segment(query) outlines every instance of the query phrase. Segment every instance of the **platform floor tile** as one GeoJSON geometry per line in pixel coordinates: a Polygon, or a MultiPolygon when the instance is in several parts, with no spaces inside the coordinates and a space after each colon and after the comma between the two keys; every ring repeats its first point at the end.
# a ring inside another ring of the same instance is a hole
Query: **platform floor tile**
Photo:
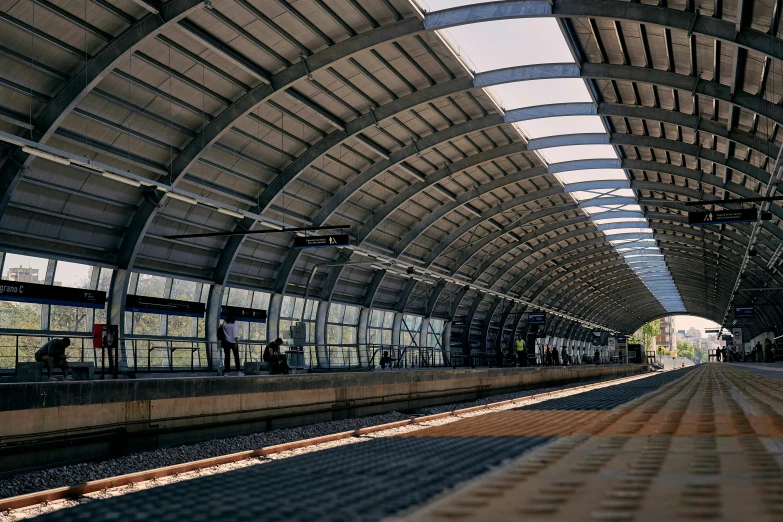
{"type": "MultiPolygon", "coordinates": [[[[621,404],[580,427],[572,435],[560,437],[436,499],[394,520],[410,522],[437,521],[659,521],[703,520],[771,522],[783,519],[783,381],[768,379],[733,365],[707,364],[688,372],[677,372],[679,378],[647,394],[621,404]]],[[[510,422],[514,422],[516,412],[508,412],[510,422]]],[[[573,403],[587,403],[584,396],[581,401],[571,397],[573,403]]]]}

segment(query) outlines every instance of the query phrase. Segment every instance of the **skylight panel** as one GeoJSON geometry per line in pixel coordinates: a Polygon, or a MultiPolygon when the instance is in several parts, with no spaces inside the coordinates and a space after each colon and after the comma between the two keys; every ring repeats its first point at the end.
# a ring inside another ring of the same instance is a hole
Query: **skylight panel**
{"type": "Polygon", "coordinates": [[[648,233],[652,234],[652,230],[648,228],[632,228],[619,228],[613,229],[603,230],[603,233],[608,236],[619,234],[632,233],[648,233]]]}
{"type": "Polygon", "coordinates": [[[492,21],[453,27],[446,30],[449,38],[458,44],[459,50],[468,56],[478,72],[487,71],[516,66],[551,63],[573,63],[573,57],[561,34],[556,20],[552,18],[520,19],[492,21]],[[504,48],[509,52],[497,52],[504,48]]]}
{"type": "Polygon", "coordinates": [[[547,79],[516,82],[494,86],[491,89],[501,101],[505,110],[558,103],[578,103],[593,102],[583,80],[579,78],[572,79],[547,79]]]}
{"type": "Polygon", "coordinates": [[[589,159],[617,159],[617,155],[614,149],[611,145],[568,145],[570,146],[553,147],[540,150],[550,164],[560,163],[569,161],[589,159]]]}
{"type": "Polygon", "coordinates": [[[589,169],[587,170],[578,170],[559,173],[557,175],[564,184],[568,184],[598,180],[627,180],[627,177],[623,170],[619,169],[589,169]]]}
{"type": "Polygon", "coordinates": [[[533,139],[568,134],[584,134],[603,133],[607,132],[599,116],[558,116],[560,117],[541,118],[515,123],[529,139],[533,139]]]}

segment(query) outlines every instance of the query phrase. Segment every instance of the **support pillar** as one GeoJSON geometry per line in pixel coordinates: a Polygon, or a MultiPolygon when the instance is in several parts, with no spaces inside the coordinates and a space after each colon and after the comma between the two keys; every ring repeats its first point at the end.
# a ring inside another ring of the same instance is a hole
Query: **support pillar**
{"type": "Polygon", "coordinates": [[[450,349],[451,339],[452,321],[448,320],[445,323],[442,335],[441,345],[444,364],[446,365],[451,364],[450,349]]]}
{"type": "Polygon", "coordinates": [[[269,343],[280,337],[279,332],[279,327],[280,315],[283,297],[283,294],[276,293],[271,296],[268,308],[267,319],[267,339],[269,343]]]}
{"type": "MultiPolygon", "coordinates": [[[[106,319],[108,325],[117,325],[119,335],[118,350],[118,365],[117,372],[121,368],[128,369],[127,345],[125,339],[125,335],[132,332],[126,332],[125,315],[125,303],[128,292],[128,288],[132,272],[130,270],[118,268],[113,271],[109,287],[106,319]]],[[[108,352],[106,352],[107,358],[114,355],[108,352]]]]}
{"type": "Polygon", "coordinates": [[[329,305],[329,301],[322,300],[318,302],[316,314],[315,327],[316,355],[318,367],[330,367],[331,363],[331,359],[326,340],[326,327],[329,305]]]}
{"type": "Polygon", "coordinates": [[[371,355],[368,348],[368,327],[371,310],[370,308],[364,307],[360,309],[357,331],[357,340],[360,363],[363,367],[369,365],[371,355]]]}
{"type": "Polygon", "coordinates": [[[218,375],[223,375],[223,370],[220,355],[220,350],[218,345],[217,330],[220,325],[220,314],[222,306],[222,302],[224,286],[219,284],[212,284],[209,289],[206,306],[205,323],[206,351],[207,365],[209,370],[212,371],[217,367],[218,375]]]}
{"type": "Polygon", "coordinates": [[[401,330],[401,326],[403,317],[403,313],[399,312],[395,312],[393,321],[392,332],[392,346],[400,346],[401,330]]]}

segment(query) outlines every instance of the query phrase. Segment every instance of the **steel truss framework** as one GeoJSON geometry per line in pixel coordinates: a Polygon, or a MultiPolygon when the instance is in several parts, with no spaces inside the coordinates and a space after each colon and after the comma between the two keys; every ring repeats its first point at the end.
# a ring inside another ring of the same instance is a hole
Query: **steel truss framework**
{"type": "MultiPolygon", "coordinates": [[[[464,286],[437,280],[432,286],[375,269],[365,281],[353,281],[355,270],[336,267],[319,280],[319,318],[324,319],[330,299],[350,297],[343,288],[362,287],[354,302],[368,308],[382,301],[400,314],[409,311],[452,319],[458,315],[479,329],[485,346],[491,329],[517,331],[525,306],[507,300],[511,295],[628,333],[665,311],[552,174],[592,168],[622,168],[631,173],[631,182],[589,182],[568,190],[632,189],[638,198],[606,198],[602,204],[641,203],[643,215],[615,213],[617,217],[645,217],[689,313],[719,321],[728,304],[752,227],[742,225],[698,230],[687,225],[688,200],[757,196],[771,180],[769,171],[781,145],[776,132],[783,123],[779,78],[773,74],[783,56],[783,41],[778,37],[781,0],[766,11],[746,0],[736,13],[725,13],[717,0],[709,17],[688,1],[684,10],[611,0],[529,0],[482,4],[423,15],[404,2],[350,2],[336,11],[322,3],[306,14],[284,0],[268,3],[224,0],[207,9],[201,0],[173,0],[133,14],[115,10],[86,22],[78,13],[64,14],[45,2],[35,2],[67,27],[77,26],[95,39],[88,52],[18,19],[25,13],[6,13],[3,21],[72,57],[56,65],[2,45],[1,58],[49,79],[38,88],[0,77],[0,118],[22,137],[120,161],[179,186],[195,187],[217,200],[233,200],[239,211],[279,221],[287,216],[304,224],[357,223],[356,245],[426,269],[435,269],[466,281],[464,286]],[[577,58],[576,64],[544,64],[471,74],[432,32],[438,29],[493,20],[546,16],[560,18],[577,58]],[[596,102],[550,105],[503,111],[481,92],[481,87],[546,78],[583,78],[593,87],[596,102]],[[540,117],[601,115],[611,132],[521,140],[508,125],[540,117]],[[533,152],[547,147],[607,143],[620,152],[620,161],[594,160],[543,166],[533,152]],[[75,117],[167,151],[166,157],[134,152],[75,131],[75,117]],[[111,92],[119,79],[193,117],[169,117],[111,92]],[[161,42],[201,68],[201,80],[148,55],[161,42]],[[204,166],[263,188],[255,194],[234,190],[199,172],[204,166]],[[160,86],[173,81],[197,90],[212,102],[201,106],[160,86]],[[236,22],[238,9],[277,36],[271,40],[236,22]],[[137,127],[93,102],[95,97],[148,123],[137,127]],[[674,36],[690,45],[689,62],[678,63],[670,48],[674,36]],[[642,52],[631,50],[624,35],[633,27],[639,32],[642,52]],[[697,59],[708,50],[715,56],[711,79],[697,59]],[[719,69],[723,52],[734,61],[729,77],[719,69]],[[312,172],[328,176],[330,188],[314,186],[312,172]],[[28,116],[13,105],[19,99],[31,99],[28,116]],[[247,132],[248,120],[266,129],[264,136],[247,132]],[[150,68],[127,69],[131,54],[150,68]],[[240,160],[253,167],[256,177],[232,165],[240,160]],[[422,194],[439,203],[429,208],[418,202],[422,194]],[[254,155],[238,139],[267,151],[254,155]],[[468,284],[491,290],[503,298],[467,288],[468,284]],[[185,40],[202,47],[204,53],[189,52],[185,40]],[[290,211],[285,198],[310,211],[290,211]],[[222,40],[231,30],[244,44],[222,40]],[[650,36],[651,27],[662,33],[664,45],[650,36]],[[302,132],[294,133],[284,122],[293,121],[302,132]],[[478,173],[485,181],[465,186],[478,173]],[[155,125],[168,125],[168,138],[155,125]],[[207,71],[217,79],[206,87],[207,71]],[[248,59],[252,49],[264,58],[248,59]],[[372,196],[383,185],[384,197],[372,196]]],[[[0,180],[0,212],[3,216],[3,248],[116,267],[109,296],[112,320],[122,325],[129,275],[135,269],[210,281],[208,336],[213,336],[225,284],[274,290],[270,312],[270,335],[275,335],[283,294],[298,291],[301,275],[323,259],[259,239],[231,238],[223,244],[167,241],[160,231],[169,226],[241,231],[252,229],[259,221],[249,216],[219,224],[183,211],[159,190],[140,190],[118,200],[41,180],[30,173],[48,166],[14,146],[5,149],[0,180]],[[21,232],[40,208],[31,205],[20,185],[37,183],[61,195],[106,205],[122,216],[105,224],[64,210],[50,214],[76,226],[97,226],[108,240],[99,244],[21,232]],[[178,250],[205,261],[190,267],[178,250]],[[280,253],[276,258],[257,259],[264,247],[280,253]],[[249,262],[264,276],[250,276],[249,262]],[[149,252],[169,251],[165,260],[149,252]]],[[[782,235],[783,208],[772,205],[773,221],[763,223],[761,245],[741,283],[748,287],[781,286],[783,274],[770,264],[782,235]]],[[[783,306],[775,296],[759,310],[748,335],[759,333],[783,320],[783,306]]],[[[557,317],[548,326],[548,334],[583,340],[590,334],[573,319],[557,317]]],[[[350,249],[337,254],[338,263],[356,261],[361,256],[350,249]]]]}

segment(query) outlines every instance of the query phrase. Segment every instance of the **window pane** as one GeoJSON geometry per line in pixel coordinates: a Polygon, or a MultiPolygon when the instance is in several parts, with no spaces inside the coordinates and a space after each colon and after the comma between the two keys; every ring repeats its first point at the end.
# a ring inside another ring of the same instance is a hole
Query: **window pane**
{"type": "Polygon", "coordinates": [[[294,308],[294,298],[288,296],[284,296],[282,301],[281,310],[280,316],[288,318],[292,317],[293,312],[294,308]]]}
{"type": "Polygon", "coordinates": [[[175,337],[192,337],[192,318],[181,316],[168,316],[168,322],[167,335],[175,337]]]}
{"type": "Polygon", "coordinates": [[[294,303],[293,312],[292,318],[301,319],[302,317],[304,305],[304,299],[300,298],[296,298],[294,303]]]}
{"type": "Polygon", "coordinates": [[[270,299],[270,294],[265,292],[254,292],[253,297],[252,308],[257,309],[268,310],[270,299]]]}
{"type": "Polygon", "coordinates": [[[345,311],[345,307],[344,305],[332,303],[329,307],[328,320],[329,323],[341,323],[345,311]]]}
{"type": "Polygon", "coordinates": [[[344,326],[342,329],[342,344],[357,344],[357,332],[358,328],[354,327],[344,326]]]}
{"type": "Polygon", "coordinates": [[[54,280],[54,286],[60,286],[87,289],[90,289],[90,280],[93,267],[87,265],[67,262],[62,261],[58,261],[56,265],[54,280]]]}
{"type": "Polygon", "coordinates": [[[110,287],[111,279],[113,274],[113,270],[108,268],[101,268],[98,285],[97,289],[101,291],[108,292],[110,287]]]}
{"type": "Polygon", "coordinates": [[[228,301],[228,306],[245,307],[249,307],[251,300],[252,296],[252,292],[248,290],[236,288],[230,288],[230,291],[228,301]]]}
{"type": "Polygon", "coordinates": [[[326,338],[327,344],[333,345],[341,344],[341,334],[340,327],[335,325],[327,325],[327,340],[326,338]]]}
{"type": "Polygon", "coordinates": [[[145,274],[139,274],[138,283],[136,293],[136,295],[151,297],[156,297],[160,298],[164,297],[165,286],[166,284],[166,279],[162,277],[145,274]]]}
{"type": "Polygon", "coordinates": [[[89,331],[89,319],[92,313],[92,309],[79,308],[70,306],[58,306],[52,305],[50,308],[50,330],[55,331],[67,331],[72,332],[85,331],[89,331]]]}
{"type": "Polygon", "coordinates": [[[30,329],[37,330],[41,328],[41,304],[33,304],[10,302],[0,301],[0,327],[11,329],[30,329]]]}
{"type": "Polygon", "coordinates": [[[194,301],[197,282],[189,281],[178,279],[174,279],[172,283],[171,295],[171,299],[190,301],[194,301]]]}
{"type": "Polygon", "coordinates": [[[372,310],[369,323],[369,327],[379,327],[382,325],[383,315],[381,311],[376,310],[372,310]]]}
{"type": "Polygon", "coordinates": [[[394,316],[394,312],[384,312],[383,327],[386,328],[392,328],[393,326],[394,316]]]}
{"type": "Polygon", "coordinates": [[[139,335],[160,336],[161,330],[161,316],[157,314],[152,314],[133,312],[133,334],[139,335]]]}
{"type": "Polygon", "coordinates": [[[12,254],[6,254],[3,269],[3,279],[13,281],[36,283],[44,284],[46,273],[48,263],[47,259],[35,257],[12,254]]]}
{"type": "Polygon", "coordinates": [[[345,314],[343,320],[343,324],[350,325],[358,325],[359,320],[360,308],[353,306],[349,306],[345,305],[345,314]]]}

